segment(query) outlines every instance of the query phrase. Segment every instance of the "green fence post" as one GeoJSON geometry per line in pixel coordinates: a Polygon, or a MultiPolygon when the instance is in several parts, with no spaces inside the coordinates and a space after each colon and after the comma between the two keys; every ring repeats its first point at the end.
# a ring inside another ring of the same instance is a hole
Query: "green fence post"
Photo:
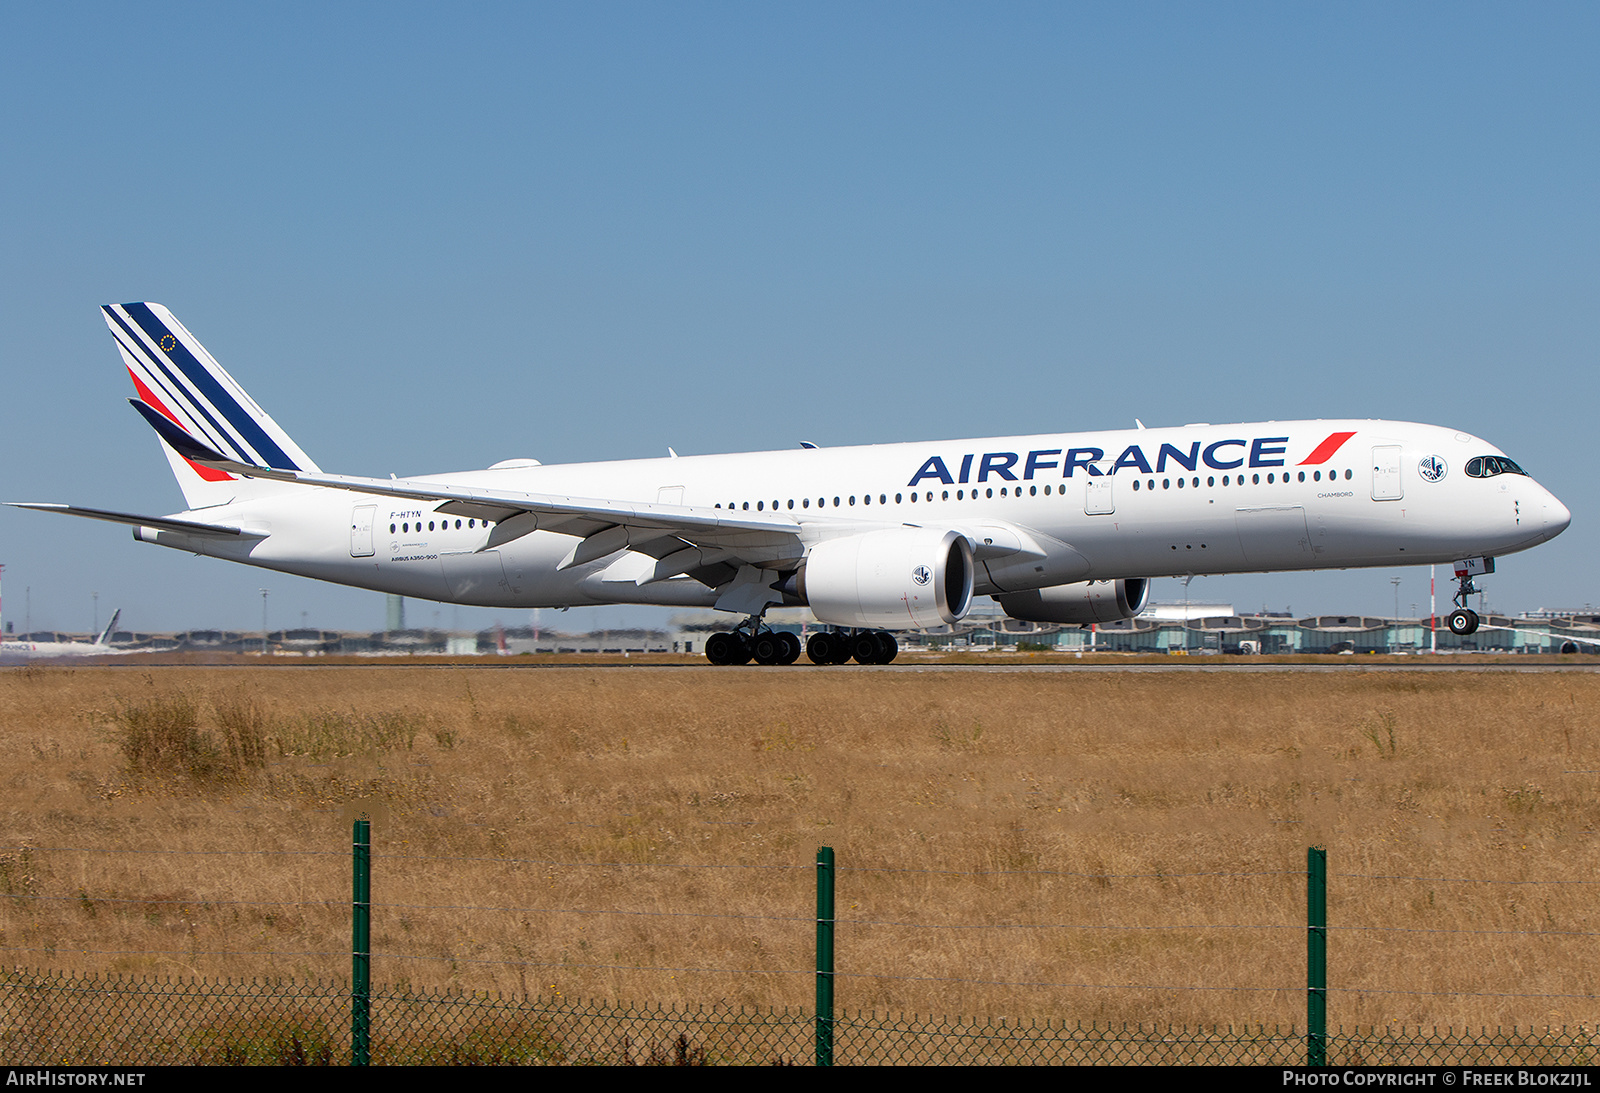
{"type": "Polygon", "coordinates": [[[816,989],[815,996],[815,1066],[829,1066],[833,1065],[833,1031],[834,1021],[833,998],[834,960],[834,850],[830,847],[819,847],[817,857],[816,989]]]}
{"type": "Polygon", "coordinates": [[[1326,850],[1320,847],[1309,847],[1307,860],[1308,984],[1307,1015],[1307,1066],[1327,1066],[1326,990],[1327,986],[1326,965],[1327,936],[1326,891],[1326,850]]]}
{"type": "Polygon", "coordinates": [[[351,1046],[351,1066],[370,1066],[370,1015],[371,1003],[370,980],[370,866],[371,862],[370,821],[363,819],[354,820],[353,837],[351,1046]]]}

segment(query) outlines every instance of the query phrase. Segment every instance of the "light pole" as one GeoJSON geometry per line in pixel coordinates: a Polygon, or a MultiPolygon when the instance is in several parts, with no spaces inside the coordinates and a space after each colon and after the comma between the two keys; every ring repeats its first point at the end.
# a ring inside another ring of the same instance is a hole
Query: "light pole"
{"type": "Polygon", "coordinates": [[[1437,655],[1437,629],[1435,567],[1430,563],[1430,655],[1437,655]]]}
{"type": "Polygon", "coordinates": [[[1398,633],[1399,613],[1398,609],[1399,599],[1398,595],[1402,577],[1395,576],[1390,578],[1394,594],[1394,610],[1393,623],[1391,627],[1391,634],[1390,647],[1392,652],[1398,641],[1398,633]]]}
{"type": "Polygon", "coordinates": [[[265,588],[259,589],[262,600],[262,655],[266,656],[268,649],[267,624],[267,600],[269,593],[269,589],[265,588]]]}

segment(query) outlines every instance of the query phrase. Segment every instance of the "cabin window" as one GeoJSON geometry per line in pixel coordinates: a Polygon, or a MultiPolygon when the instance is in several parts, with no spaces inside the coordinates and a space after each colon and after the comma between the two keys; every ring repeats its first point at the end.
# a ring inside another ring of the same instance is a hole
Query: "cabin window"
{"type": "MultiPolygon", "coordinates": [[[[1141,485],[1139,480],[1134,480],[1132,486],[1134,491],[1139,491],[1141,485]]],[[[1047,485],[1047,492],[1049,488],[1047,485]]]]}

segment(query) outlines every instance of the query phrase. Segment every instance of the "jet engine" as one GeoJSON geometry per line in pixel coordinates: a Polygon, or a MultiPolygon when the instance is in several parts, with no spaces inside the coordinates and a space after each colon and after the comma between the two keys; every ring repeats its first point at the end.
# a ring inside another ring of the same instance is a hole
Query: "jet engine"
{"type": "Polygon", "coordinates": [[[1016,619],[1037,622],[1084,625],[1133,618],[1144,610],[1150,586],[1147,578],[1081,582],[993,596],[1008,616],[1016,619]]]}
{"type": "Polygon", "coordinates": [[[933,528],[899,527],[823,541],[812,548],[796,578],[795,587],[819,621],[832,625],[879,629],[911,629],[932,628],[955,623],[967,613],[973,593],[975,575],[972,548],[966,537],[954,531],[933,528]]]}

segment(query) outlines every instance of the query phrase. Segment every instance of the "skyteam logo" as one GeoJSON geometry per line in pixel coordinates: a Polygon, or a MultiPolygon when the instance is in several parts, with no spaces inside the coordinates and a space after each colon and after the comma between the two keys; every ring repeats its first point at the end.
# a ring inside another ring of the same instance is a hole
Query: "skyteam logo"
{"type": "Polygon", "coordinates": [[[914,569],[912,574],[915,582],[920,586],[925,586],[930,582],[932,575],[930,568],[925,565],[920,565],[914,569]]]}
{"type": "Polygon", "coordinates": [[[1429,455],[1424,457],[1419,461],[1418,470],[1422,478],[1431,483],[1437,482],[1444,478],[1447,472],[1447,465],[1441,458],[1435,455],[1429,455]]]}

